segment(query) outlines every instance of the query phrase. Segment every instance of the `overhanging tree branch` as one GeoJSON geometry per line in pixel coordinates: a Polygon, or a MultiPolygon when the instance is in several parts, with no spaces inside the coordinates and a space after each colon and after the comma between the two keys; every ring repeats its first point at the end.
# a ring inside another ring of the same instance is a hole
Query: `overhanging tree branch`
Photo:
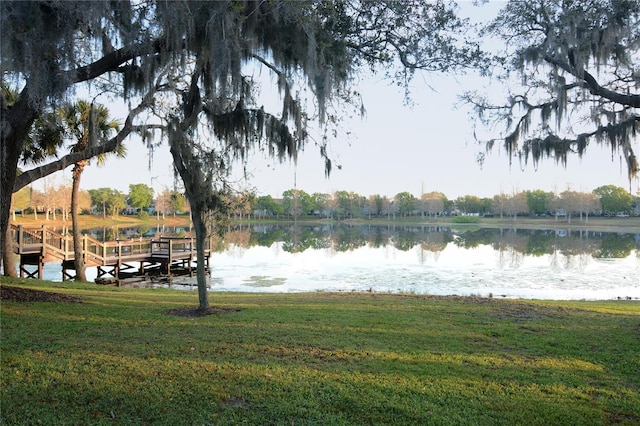
{"type": "Polygon", "coordinates": [[[570,74],[584,82],[593,95],[600,96],[617,103],[635,108],[640,108],[640,95],[629,95],[616,92],[601,86],[591,74],[585,70],[579,70],[572,66],[567,62],[565,62],[549,55],[544,56],[545,61],[560,68],[570,74]]]}
{"type": "Polygon", "coordinates": [[[12,192],[16,192],[34,181],[60,170],[62,170],[80,161],[89,159],[99,155],[114,151],[129,135],[133,131],[140,131],[151,126],[137,126],[133,124],[133,119],[150,105],[156,91],[154,89],[145,95],[140,104],[130,111],[126,119],[123,127],[117,135],[103,144],[88,147],[82,151],[69,153],[58,160],[30,170],[23,173],[16,177],[12,192]]]}
{"type": "Polygon", "coordinates": [[[566,165],[567,153],[571,151],[576,153],[581,156],[585,152],[589,139],[594,138],[599,141],[605,139],[611,142],[612,147],[619,147],[624,155],[624,159],[627,164],[630,177],[640,171],[640,167],[635,154],[628,140],[619,136],[640,123],[640,116],[631,116],[628,119],[616,124],[598,126],[595,130],[578,134],[575,138],[560,138],[555,135],[548,135],[543,138],[532,138],[524,141],[520,154],[526,162],[530,155],[535,163],[544,156],[554,158],[566,165]]]}

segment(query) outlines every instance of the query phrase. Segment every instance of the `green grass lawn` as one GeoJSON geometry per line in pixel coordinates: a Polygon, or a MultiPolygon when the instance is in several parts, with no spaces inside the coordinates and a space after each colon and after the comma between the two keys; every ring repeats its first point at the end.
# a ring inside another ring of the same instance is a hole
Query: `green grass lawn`
{"type": "Polygon", "coordinates": [[[168,314],[173,309],[198,306],[195,292],[164,289],[136,289],[1,278],[1,283],[58,292],[83,298],[81,303],[1,301],[1,425],[200,425],[204,424],[295,425],[587,425],[640,424],[640,303],[636,301],[579,302],[552,301],[516,301],[492,299],[349,293],[272,294],[211,293],[212,305],[227,309],[205,317],[184,317],[168,314]]]}

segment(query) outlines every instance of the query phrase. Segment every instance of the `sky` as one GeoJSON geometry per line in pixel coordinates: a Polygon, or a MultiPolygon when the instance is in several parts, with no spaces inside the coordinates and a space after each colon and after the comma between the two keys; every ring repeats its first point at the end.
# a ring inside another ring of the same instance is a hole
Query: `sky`
{"type": "MultiPolygon", "coordinates": [[[[284,191],[296,187],[310,194],[315,192],[330,193],[340,190],[352,191],[365,196],[376,194],[392,197],[405,190],[418,197],[424,192],[441,191],[450,199],[466,195],[489,197],[498,194],[538,189],[561,192],[568,188],[587,193],[600,186],[611,184],[629,189],[626,169],[618,154],[612,155],[610,149],[591,143],[584,157],[570,156],[566,168],[552,160],[541,161],[535,168],[532,163],[522,166],[517,162],[510,165],[506,152],[497,146],[489,153],[482,167],[475,159],[485,148],[473,140],[473,122],[465,107],[458,104],[456,96],[466,88],[464,80],[436,77],[424,84],[416,80],[412,94],[415,105],[404,106],[403,90],[375,77],[365,83],[361,89],[366,111],[365,118],[357,117],[341,126],[343,136],[329,144],[329,154],[334,160],[334,166],[329,178],[325,178],[324,161],[312,141],[299,156],[297,163],[269,160],[258,154],[252,155],[247,165],[247,179],[240,172],[233,178],[236,186],[254,190],[256,194],[280,197],[284,191]]],[[[139,139],[131,138],[125,142],[129,153],[125,159],[110,158],[102,168],[93,164],[84,170],[82,189],[109,187],[127,193],[130,184],[145,183],[158,193],[165,187],[174,188],[174,177],[168,145],[164,144],[154,152],[151,163],[147,150],[139,139]]],[[[630,184],[634,195],[638,190],[638,178],[630,184]]],[[[64,172],[65,177],[70,178],[69,169],[64,172]]]]}
{"type": "MultiPolygon", "coordinates": [[[[510,164],[505,151],[496,146],[489,154],[481,167],[475,159],[485,149],[473,139],[474,124],[467,107],[458,101],[458,96],[465,91],[486,83],[473,76],[448,76],[436,74],[416,75],[411,87],[412,106],[405,106],[404,90],[375,75],[364,77],[358,87],[363,99],[366,116],[345,120],[341,127],[341,137],[330,142],[329,154],[335,163],[329,179],[325,177],[324,161],[320,156],[318,148],[311,141],[295,163],[267,159],[257,154],[250,157],[246,168],[248,175],[246,179],[240,172],[234,177],[235,187],[253,190],[258,195],[270,195],[278,199],[287,189],[296,188],[309,192],[332,193],[339,190],[351,191],[366,196],[377,194],[392,197],[401,192],[407,191],[418,197],[424,192],[441,191],[450,199],[466,195],[489,196],[538,189],[561,192],[567,189],[589,192],[600,186],[611,184],[625,188],[635,194],[640,190],[638,178],[629,183],[625,166],[617,153],[613,154],[610,149],[591,142],[584,157],[570,156],[566,168],[552,160],[546,160],[537,165],[510,164]]],[[[151,164],[146,149],[138,138],[132,137],[125,142],[129,153],[125,159],[110,158],[102,168],[94,164],[85,169],[80,186],[84,189],[110,187],[127,193],[130,184],[145,183],[158,193],[164,188],[174,188],[174,177],[168,145],[164,144],[154,152],[151,164]]],[[[124,120],[126,112],[108,104],[114,118],[124,120]]],[[[58,179],[70,179],[71,171],[58,172],[58,179]]],[[[480,90],[495,90],[490,85],[480,90]]]]}

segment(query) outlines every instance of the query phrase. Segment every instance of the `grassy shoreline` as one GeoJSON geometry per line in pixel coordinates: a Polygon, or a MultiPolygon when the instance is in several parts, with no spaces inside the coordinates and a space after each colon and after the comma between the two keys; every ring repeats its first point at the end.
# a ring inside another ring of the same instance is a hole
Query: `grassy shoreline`
{"type": "Polygon", "coordinates": [[[20,302],[3,300],[0,306],[1,334],[1,424],[33,424],[251,424],[357,425],[362,424],[504,425],[523,424],[638,424],[640,417],[640,301],[542,301],[352,293],[265,294],[215,293],[211,303],[220,308],[217,314],[197,318],[168,315],[171,310],[197,306],[197,294],[167,289],[106,288],[89,284],[49,282],[2,278],[1,284],[48,291],[81,298],[81,303],[20,302]]]}

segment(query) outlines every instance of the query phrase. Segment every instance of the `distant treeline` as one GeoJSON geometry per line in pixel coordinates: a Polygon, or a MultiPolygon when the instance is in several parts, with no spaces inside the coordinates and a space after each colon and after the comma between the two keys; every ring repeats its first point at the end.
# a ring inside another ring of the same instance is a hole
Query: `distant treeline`
{"type": "MultiPolygon", "coordinates": [[[[408,192],[400,192],[391,198],[377,194],[366,196],[346,191],[337,191],[332,194],[322,193],[308,193],[300,189],[291,189],[284,192],[281,198],[274,198],[270,195],[260,195],[246,191],[225,196],[228,216],[238,218],[324,217],[338,219],[382,217],[437,216],[463,215],[513,217],[522,215],[570,217],[574,216],[587,217],[592,215],[619,216],[640,216],[640,196],[630,194],[623,188],[612,185],[604,185],[591,192],[581,192],[568,189],[560,193],[535,190],[497,194],[490,198],[467,195],[451,200],[443,192],[433,191],[416,196],[408,192]]],[[[85,213],[108,215],[129,214],[176,215],[190,212],[185,196],[179,191],[166,189],[156,195],[151,187],[144,184],[131,184],[128,195],[109,187],[82,191],[80,207],[85,213]]],[[[27,187],[15,194],[12,201],[13,212],[26,213],[62,214],[64,218],[70,209],[70,186],[60,185],[40,191],[27,187]]]]}

